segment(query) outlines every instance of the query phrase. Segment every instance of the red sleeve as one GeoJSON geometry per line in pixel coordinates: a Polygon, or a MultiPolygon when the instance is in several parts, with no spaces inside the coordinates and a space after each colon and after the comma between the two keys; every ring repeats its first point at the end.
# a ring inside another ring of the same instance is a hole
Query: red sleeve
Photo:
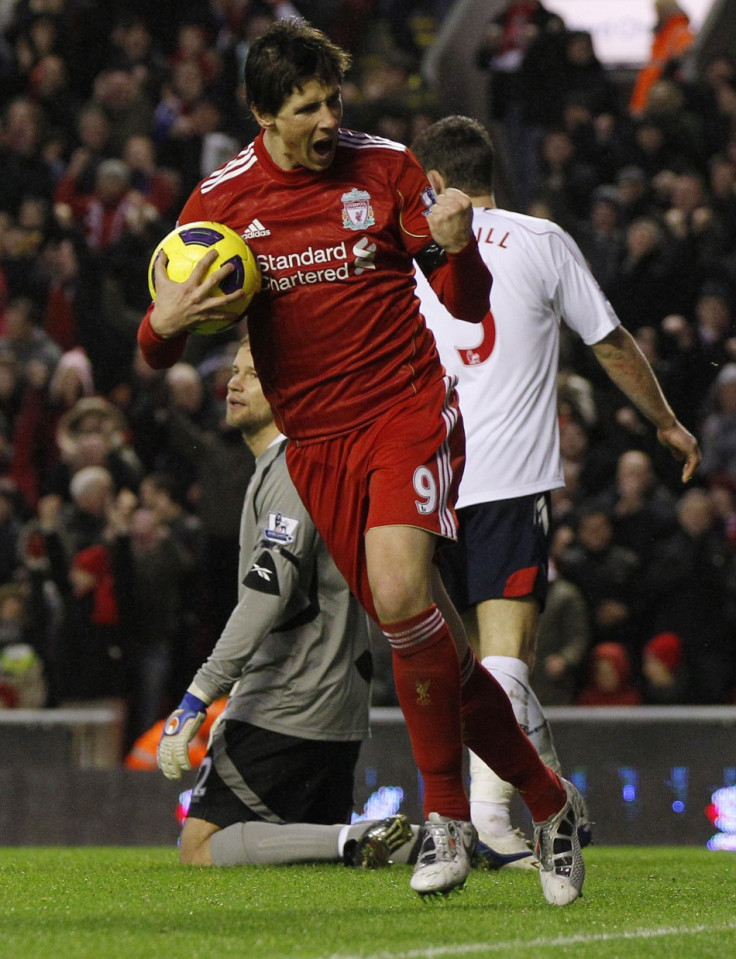
{"type": "Polygon", "coordinates": [[[152,368],[157,370],[171,367],[181,358],[186,344],[187,336],[186,332],[179,336],[166,339],[158,335],[152,328],[150,324],[150,314],[154,305],[151,305],[142,320],[138,330],[138,345],[145,362],[152,368]]]}
{"type": "Polygon", "coordinates": [[[420,264],[438,298],[453,316],[468,322],[481,323],[489,311],[489,301],[492,278],[479,252],[476,240],[472,238],[462,250],[454,254],[447,254],[433,241],[426,222],[426,214],[434,198],[434,193],[424,172],[411,151],[407,151],[399,176],[398,189],[402,199],[401,222],[406,247],[420,264]]]}
{"type": "Polygon", "coordinates": [[[460,251],[453,254],[446,254],[445,260],[428,277],[430,284],[442,303],[455,318],[474,323],[481,323],[489,312],[489,304],[492,281],[492,277],[480,254],[476,240],[474,238],[460,251]]]}

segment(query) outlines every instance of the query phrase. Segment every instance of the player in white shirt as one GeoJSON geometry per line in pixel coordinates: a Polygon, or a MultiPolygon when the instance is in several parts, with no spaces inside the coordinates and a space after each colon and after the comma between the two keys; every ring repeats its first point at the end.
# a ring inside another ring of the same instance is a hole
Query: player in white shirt
{"type": "MultiPolygon", "coordinates": [[[[558,349],[562,322],[580,336],[617,386],[657,430],[658,439],[683,463],[682,482],[689,481],[702,457],[696,440],[678,421],[643,354],[620,322],[586,265],[578,246],[564,230],[550,221],[498,209],[493,198],[493,145],[485,128],[475,120],[456,116],[440,120],[419,135],[412,147],[438,194],[453,186],[471,196],[474,208],[473,224],[481,253],[493,276],[489,313],[481,328],[451,317],[417,270],[417,292],[447,372],[455,375],[466,432],[466,464],[457,502],[460,529],[458,543],[442,550],[441,567],[444,581],[482,662],[508,692],[518,720],[547,764],[559,772],[559,763],[546,717],[528,682],[535,652],[537,627],[547,587],[547,537],[549,492],[564,485],[560,455],[557,410],[558,349]]],[[[509,811],[513,789],[471,754],[471,815],[491,864],[538,869],[538,862],[521,832],[512,828],[509,811]]]]}

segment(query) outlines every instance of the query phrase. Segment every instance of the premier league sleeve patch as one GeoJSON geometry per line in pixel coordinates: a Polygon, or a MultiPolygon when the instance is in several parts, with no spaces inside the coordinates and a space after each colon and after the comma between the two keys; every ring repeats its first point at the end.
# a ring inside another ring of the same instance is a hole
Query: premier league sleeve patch
{"type": "Polygon", "coordinates": [[[425,207],[423,213],[426,217],[437,200],[436,193],[432,187],[428,185],[422,192],[420,196],[421,200],[425,207]]]}
{"type": "Polygon", "coordinates": [[[265,549],[253,563],[246,575],[243,584],[246,588],[259,592],[271,595],[280,595],[280,588],[277,570],[272,555],[265,549]]]}
{"type": "Polygon", "coordinates": [[[288,517],[279,512],[269,513],[268,526],[263,529],[263,537],[266,542],[276,545],[286,545],[294,542],[296,530],[299,524],[299,520],[288,517]]]}

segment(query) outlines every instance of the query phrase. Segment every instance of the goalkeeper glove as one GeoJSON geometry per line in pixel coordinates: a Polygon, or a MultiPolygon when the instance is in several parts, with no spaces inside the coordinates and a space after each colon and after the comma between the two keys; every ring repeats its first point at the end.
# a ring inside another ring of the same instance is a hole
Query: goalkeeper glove
{"type": "Polygon", "coordinates": [[[191,769],[188,746],[206,717],[207,704],[187,691],[179,706],[167,719],[157,748],[157,764],[167,778],[174,780],[181,779],[182,771],[191,769]]]}

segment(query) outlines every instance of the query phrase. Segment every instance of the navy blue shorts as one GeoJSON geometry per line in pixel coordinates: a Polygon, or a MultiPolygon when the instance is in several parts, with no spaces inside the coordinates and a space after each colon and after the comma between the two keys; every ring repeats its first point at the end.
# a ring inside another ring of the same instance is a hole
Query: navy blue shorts
{"type": "Polygon", "coordinates": [[[535,596],[543,609],[547,590],[549,493],[541,493],[509,499],[474,505],[458,509],[459,533],[457,542],[442,545],[438,552],[438,563],[444,584],[456,608],[461,612],[485,600],[535,596]]]}
{"type": "Polygon", "coordinates": [[[314,741],[284,735],[236,720],[225,720],[215,732],[212,744],[197,774],[188,815],[224,828],[234,823],[257,821],[314,823],[328,825],[349,822],[353,806],[354,773],[361,742],[314,741]]]}

